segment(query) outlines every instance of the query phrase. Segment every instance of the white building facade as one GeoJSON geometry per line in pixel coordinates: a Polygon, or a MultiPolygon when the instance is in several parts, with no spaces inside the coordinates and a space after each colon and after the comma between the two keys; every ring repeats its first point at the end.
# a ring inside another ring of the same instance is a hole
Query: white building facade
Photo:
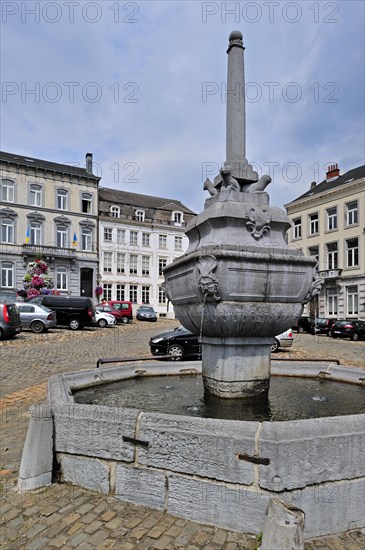
{"type": "Polygon", "coordinates": [[[98,274],[98,233],[97,229],[98,209],[98,186],[100,178],[92,174],[92,154],[86,154],[86,168],[76,167],[10,153],[0,152],[0,255],[1,289],[15,291],[23,287],[23,280],[28,262],[40,257],[49,264],[49,274],[54,278],[55,288],[61,294],[93,296],[98,274]]]}
{"type": "Polygon", "coordinates": [[[365,165],[355,168],[341,175],[337,165],[333,165],[328,168],[325,180],[318,184],[314,182],[306,193],[285,205],[288,215],[293,220],[293,227],[288,233],[288,244],[302,249],[306,255],[313,255],[317,257],[319,274],[324,280],[324,284],[318,297],[309,304],[307,313],[320,317],[365,319],[365,165]]]}
{"type": "Polygon", "coordinates": [[[154,307],[159,316],[174,318],[173,308],[166,298],[163,284],[164,280],[163,271],[165,266],[184,253],[188,245],[188,239],[184,232],[187,222],[196,215],[179,201],[104,188],[99,189],[99,222],[100,268],[99,281],[103,289],[103,300],[129,300],[135,305],[148,304],[154,307]]]}

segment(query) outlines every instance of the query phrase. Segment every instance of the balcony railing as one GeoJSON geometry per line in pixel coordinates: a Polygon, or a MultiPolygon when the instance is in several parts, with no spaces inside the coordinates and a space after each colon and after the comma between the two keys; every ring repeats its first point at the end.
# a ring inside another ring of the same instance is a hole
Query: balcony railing
{"type": "Polygon", "coordinates": [[[31,256],[36,256],[51,257],[76,258],[76,250],[73,248],[61,248],[53,246],[28,244],[22,244],[22,251],[23,255],[31,256]]]}
{"type": "Polygon", "coordinates": [[[327,279],[334,279],[340,277],[342,272],[342,269],[339,269],[335,268],[337,269],[325,270],[319,272],[320,277],[327,279]]]}

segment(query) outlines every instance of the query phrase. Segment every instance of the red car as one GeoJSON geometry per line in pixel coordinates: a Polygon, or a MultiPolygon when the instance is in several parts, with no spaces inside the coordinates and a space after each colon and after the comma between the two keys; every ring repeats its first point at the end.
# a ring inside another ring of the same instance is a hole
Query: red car
{"type": "Polygon", "coordinates": [[[115,317],[117,322],[123,322],[123,316],[122,312],[115,309],[110,306],[110,305],[107,304],[103,305],[104,304],[96,306],[96,310],[101,312],[105,312],[114,316],[115,317]]]}

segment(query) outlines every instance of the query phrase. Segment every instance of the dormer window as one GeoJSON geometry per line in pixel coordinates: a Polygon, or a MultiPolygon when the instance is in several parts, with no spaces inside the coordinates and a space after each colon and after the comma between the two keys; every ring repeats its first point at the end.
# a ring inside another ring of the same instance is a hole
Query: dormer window
{"type": "Polygon", "coordinates": [[[136,210],[135,213],[135,219],[140,222],[144,222],[145,218],[145,212],[142,210],[136,210]]]}
{"type": "Polygon", "coordinates": [[[183,222],[183,213],[178,211],[174,211],[173,213],[172,211],[172,222],[177,226],[181,226],[183,222]]]}
{"type": "Polygon", "coordinates": [[[120,207],[118,206],[111,206],[110,209],[110,216],[116,218],[120,218],[120,207]]]}

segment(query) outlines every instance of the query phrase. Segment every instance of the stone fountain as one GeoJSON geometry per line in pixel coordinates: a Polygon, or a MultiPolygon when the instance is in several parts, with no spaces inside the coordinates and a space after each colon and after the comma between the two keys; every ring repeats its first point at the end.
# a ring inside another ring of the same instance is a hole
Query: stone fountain
{"type": "MultiPolygon", "coordinates": [[[[161,387],[172,388],[178,380],[203,377],[207,400],[248,408],[248,402],[264,401],[269,407],[270,348],[274,335],[289,327],[302,312],[303,306],[320,288],[315,259],[287,247],[284,236],[291,223],[283,211],[270,205],[265,189],[270,180],[268,176],[259,177],[245,159],[245,109],[243,93],[238,102],[228,93],[227,110],[227,159],[214,182],[207,180],[204,185],[210,194],[204,209],[187,228],[190,244],[186,254],[165,269],[166,289],[181,323],[202,337],[203,362],[132,362],[53,376],[48,382],[47,403],[31,408],[29,426],[20,467],[18,486],[21,491],[47,486],[55,479],[68,482],[131,502],[197,521],[257,535],[262,530],[272,503],[297,506],[305,515],[305,539],[361,527],[365,525],[364,456],[364,435],[365,417],[362,399],[359,408],[336,416],[326,415],[325,402],[308,400],[304,407],[315,409],[313,414],[278,421],[274,418],[246,420],[225,419],[151,410],[145,399],[137,406],[132,386],[147,383],[147,394],[151,393],[152,379],[164,378],[161,387]],[[133,406],[100,404],[98,400],[82,401],[82,393],[112,388],[116,384],[124,385],[133,398],[133,406]],[[254,399],[224,400],[216,396],[235,398],[260,394],[265,394],[254,399]]],[[[271,376],[310,378],[319,388],[345,381],[344,394],[362,392],[365,380],[361,370],[334,365],[332,361],[313,363],[305,360],[300,363],[277,361],[271,369],[271,376]]],[[[228,90],[243,86],[243,46],[241,33],[235,30],[230,36],[228,52],[228,90]]],[[[184,411],[188,411],[191,396],[187,391],[184,411]]]]}
{"type": "Polygon", "coordinates": [[[269,197],[265,189],[272,179],[267,174],[259,178],[245,157],[245,95],[236,91],[244,89],[244,50],[241,32],[233,31],[229,36],[228,59],[226,161],[214,183],[207,179],[203,187],[211,194],[205,203],[204,211],[191,221],[186,230],[190,245],[186,253],[164,269],[167,297],[173,303],[176,315],[184,326],[201,337],[203,379],[206,390],[220,397],[233,398],[258,394],[268,390],[270,373],[270,354],[274,336],[292,326],[303,310],[303,305],[319,292],[322,283],[317,274],[317,260],[313,257],[305,257],[302,251],[288,248],[284,235],[292,223],[283,210],[269,205],[269,197]]]}

